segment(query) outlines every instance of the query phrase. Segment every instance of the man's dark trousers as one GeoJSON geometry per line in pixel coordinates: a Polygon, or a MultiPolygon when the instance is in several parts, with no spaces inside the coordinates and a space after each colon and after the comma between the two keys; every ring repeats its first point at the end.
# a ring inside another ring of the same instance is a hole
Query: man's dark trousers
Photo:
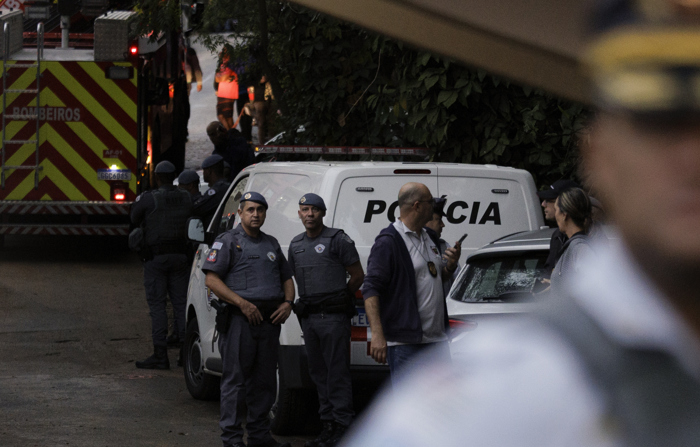
{"type": "Polygon", "coordinates": [[[166,338],[168,334],[168,319],[166,309],[168,295],[173,307],[173,312],[181,341],[185,339],[185,311],[190,270],[186,254],[165,254],[156,256],[152,259],[144,262],[144,282],[152,325],[152,338],[154,346],[167,347],[166,338]]]}
{"type": "Polygon", "coordinates": [[[273,325],[267,320],[257,325],[250,325],[246,317],[239,315],[233,315],[228,332],[221,335],[218,345],[222,357],[223,367],[221,382],[221,413],[220,426],[222,430],[222,439],[224,446],[231,446],[237,442],[242,442],[244,432],[242,426],[247,417],[248,444],[261,444],[271,440],[268,414],[276,398],[277,386],[277,368],[279,341],[281,325],[273,325]]]}
{"type": "Polygon", "coordinates": [[[350,353],[351,323],[347,315],[343,313],[333,313],[329,314],[315,313],[301,319],[301,322],[311,377],[317,387],[318,393],[320,418],[324,421],[335,421],[345,426],[350,424],[354,415],[352,408],[352,383],[349,371],[350,353]]]}

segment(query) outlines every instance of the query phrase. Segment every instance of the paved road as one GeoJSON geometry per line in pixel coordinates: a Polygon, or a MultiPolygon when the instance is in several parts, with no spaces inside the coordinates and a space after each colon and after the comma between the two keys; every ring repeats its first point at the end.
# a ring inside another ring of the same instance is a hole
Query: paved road
{"type": "MultiPolygon", "coordinates": [[[[206,133],[206,126],[213,121],[217,121],[216,110],[217,97],[213,87],[215,71],[217,67],[217,55],[212,53],[199,43],[193,43],[192,46],[197,53],[203,75],[203,91],[197,92],[196,87],[192,89],[190,96],[191,115],[188,127],[189,137],[186,147],[185,166],[192,169],[201,169],[201,162],[213,151],[213,146],[206,133]]],[[[257,140],[257,128],[253,127],[253,140],[257,140]]]]}
{"type": "MultiPolygon", "coordinates": [[[[7,237],[0,253],[0,409],[0,447],[59,446],[210,446],[220,445],[218,424],[218,402],[203,402],[192,399],[186,390],[181,368],[155,372],[135,369],[134,362],[147,356],[151,352],[150,325],[143,287],[140,261],[126,247],[123,238],[48,237],[7,237]]],[[[290,439],[295,447],[303,446],[303,439],[290,439]]],[[[176,351],[170,350],[171,363],[176,361],[176,351]]]]}

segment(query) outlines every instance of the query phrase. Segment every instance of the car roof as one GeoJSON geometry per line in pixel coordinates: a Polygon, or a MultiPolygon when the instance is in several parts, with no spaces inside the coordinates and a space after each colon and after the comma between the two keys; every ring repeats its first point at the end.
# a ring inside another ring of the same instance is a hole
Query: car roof
{"type": "Polygon", "coordinates": [[[537,251],[549,250],[551,238],[555,230],[552,228],[546,228],[537,230],[515,233],[496,240],[482,247],[474,252],[468,259],[476,257],[491,256],[499,253],[508,252],[537,251]]]}

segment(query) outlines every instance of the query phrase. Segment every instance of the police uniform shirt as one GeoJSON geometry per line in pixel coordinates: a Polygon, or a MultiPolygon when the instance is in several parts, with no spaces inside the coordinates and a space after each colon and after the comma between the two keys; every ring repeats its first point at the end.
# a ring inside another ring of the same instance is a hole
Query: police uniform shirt
{"type": "MultiPolygon", "coordinates": [[[[325,247],[321,244],[315,244],[323,238],[323,232],[316,237],[311,239],[303,232],[303,244],[306,246],[312,246],[319,253],[325,249],[329,249],[332,257],[338,260],[345,268],[360,261],[359,252],[358,254],[354,241],[346,234],[341,230],[332,237],[329,247],[325,247]]],[[[288,253],[290,269],[296,273],[296,268],[292,244],[290,244],[288,253]]],[[[324,227],[324,231],[329,227],[324,227]]],[[[297,281],[301,280],[297,277],[297,281]]]]}
{"type": "Polygon", "coordinates": [[[193,206],[193,214],[200,217],[207,218],[211,216],[216,210],[216,209],[223,198],[230,185],[230,183],[222,179],[218,181],[213,185],[202,195],[195,202],[193,206]]]}
{"type": "Polygon", "coordinates": [[[216,273],[230,289],[246,300],[263,300],[284,299],[284,294],[282,284],[287,280],[292,278],[293,273],[285,257],[277,240],[271,236],[261,232],[258,238],[250,237],[240,225],[218,236],[213,244],[201,269],[206,273],[210,271],[216,273]],[[265,267],[272,277],[265,277],[265,267]]]}

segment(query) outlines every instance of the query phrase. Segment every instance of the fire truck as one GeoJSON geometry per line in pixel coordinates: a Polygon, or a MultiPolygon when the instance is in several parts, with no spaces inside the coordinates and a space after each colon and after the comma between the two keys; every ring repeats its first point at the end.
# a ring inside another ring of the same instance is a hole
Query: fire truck
{"type": "Polygon", "coordinates": [[[182,75],[182,48],[180,35],[174,32],[134,39],[135,11],[110,11],[95,19],[92,45],[85,45],[86,35],[80,34],[80,43],[63,48],[45,48],[43,24],[39,23],[31,45],[27,48],[21,10],[0,14],[2,61],[2,149],[0,153],[0,241],[7,234],[36,235],[127,235],[129,231],[129,209],[138,194],[152,185],[152,166],[165,159],[172,161],[181,170],[184,166],[187,97],[186,83],[182,75]]]}

